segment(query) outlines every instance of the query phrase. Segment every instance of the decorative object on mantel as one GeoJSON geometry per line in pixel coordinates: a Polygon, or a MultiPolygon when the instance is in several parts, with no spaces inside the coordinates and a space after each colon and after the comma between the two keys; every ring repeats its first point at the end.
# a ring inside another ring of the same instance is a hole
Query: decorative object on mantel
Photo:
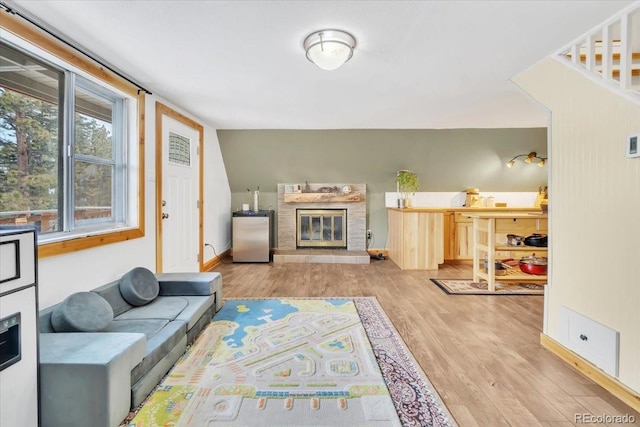
{"type": "Polygon", "coordinates": [[[336,186],[332,186],[334,187],[321,187],[315,191],[318,193],[337,193],[339,192],[339,188],[336,186]]]}
{"type": "Polygon", "coordinates": [[[351,185],[346,185],[320,186],[314,185],[313,187],[306,181],[302,192],[285,192],[283,196],[285,203],[331,203],[358,202],[363,200],[362,194],[354,191],[351,185]]]}
{"type": "Polygon", "coordinates": [[[349,193],[349,194],[338,192],[340,193],[318,192],[308,193],[284,193],[284,203],[325,203],[330,202],[334,203],[345,202],[358,202],[362,200],[362,195],[359,193],[349,193]]]}
{"type": "Polygon", "coordinates": [[[531,152],[527,154],[520,154],[515,156],[509,161],[505,164],[511,169],[515,164],[518,158],[525,157],[524,162],[529,164],[536,160],[539,167],[543,167],[546,162],[547,158],[545,157],[539,157],[536,152],[531,152]]]}
{"type": "Polygon", "coordinates": [[[301,184],[286,184],[285,187],[284,192],[287,193],[300,193],[302,192],[302,188],[301,184]]]}
{"type": "Polygon", "coordinates": [[[397,170],[396,175],[397,191],[401,197],[398,200],[398,207],[403,208],[407,208],[411,206],[411,201],[410,197],[413,196],[415,192],[419,190],[419,183],[417,174],[408,170],[397,170]]]}

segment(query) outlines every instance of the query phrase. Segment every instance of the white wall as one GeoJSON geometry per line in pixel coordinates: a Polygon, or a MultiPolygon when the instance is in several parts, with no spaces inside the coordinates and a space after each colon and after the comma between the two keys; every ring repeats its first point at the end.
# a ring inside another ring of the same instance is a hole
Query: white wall
{"type": "Polygon", "coordinates": [[[625,158],[624,145],[627,135],[640,132],[640,106],[618,95],[571,68],[553,59],[545,59],[517,77],[514,81],[551,110],[550,164],[551,172],[549,201],[551,265],[545,313],[547,321],[544,333],[556,340],[560,339],[558,318],[560,307],[564,306],[620,333],[619,381],[640,393],[640,284],[640,158],[632,159],[625,158]]]}
{"type": "MultiPolygon", "coordinates": [[[[213,245],[218,254],[230,247],[230,190],[215,128],[204,123],[195,117],[177,108],[166,100],[153,95],[146,97],[145,126],[145,237],[42,259],[39,262],[39,297],[40,309],[59,302],[73,292],[89,290],[118,278],[134,267],[143,266],[155,272],[156,254],[155,215],[155,187],[156,183],[155,164],[155,103],[158,101],[204,125],[204,242],[213,245]]],[[[204,263],[215,257],[210,247],[204,247],[204,263]]]]}
{"type": "Polygon", "coordinates": [[[205,263],[215,257],[214,252],[218,255],[231,248],[231,196],[230,187],[215,128],[200,122],[204,127],[204,203],[204,243],[212,245],[214,249],[205,245],[203,258],[205,263]]]}
{"type": "MultiPolygon", "coordinates": [[[[411,197],[412,203],[412,207],[462,207],[466,202],[466,192],[417,192],[411,197]]],[[[494,202],[500,202],[507,203],[507,207],[533,207],[538,193],[536,192],[488,192],[479,192],[479,197],[494,197],[494,202]]],[[[399,195],[397,192],[385,192],[385,207],[397,207],[399,195]]]]}

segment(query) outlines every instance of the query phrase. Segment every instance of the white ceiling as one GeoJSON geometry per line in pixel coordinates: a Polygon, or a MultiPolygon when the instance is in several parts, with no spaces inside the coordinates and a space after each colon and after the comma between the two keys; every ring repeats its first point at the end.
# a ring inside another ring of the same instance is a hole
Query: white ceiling
{"type": "Polygon", "coordinates": [[[493,1],[221,1],[14,0],[7,3],[33,17],[123,72],[146,88],[217,129],[417,129],[444,128],[546,127],[548,115],[509,80],[514,76],[569,43],[629,5],[632,1],[523,0],[493,1]],[[323,71],[306,60],[301,44],[309,33],[326,28],[338,28],[352,33],[358,41],[353,58],[337,71],[323,71]]]}

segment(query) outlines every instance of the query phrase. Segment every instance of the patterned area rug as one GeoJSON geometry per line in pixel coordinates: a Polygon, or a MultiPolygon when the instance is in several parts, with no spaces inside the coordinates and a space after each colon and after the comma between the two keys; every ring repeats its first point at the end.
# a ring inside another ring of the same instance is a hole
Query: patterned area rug
{"type": "Polygon", "coordinates": [[[544,295],[544,289],[545,285],[534,283],[517,283],[511,284],[496,282],[496,292],[489,291],[487,282],[476,283],[469,279],[429,279],[443,290],[446,294],[464,295],[544,295]]]}
{"type": "Polygon", "coordinates": [[[456,426],[455,422],[375,298],[293,299],[265,299],[227,300],[210,324],[143,405],[135,417],[125,425],[138,427],[231,425],[240,426],[456,426]]]}

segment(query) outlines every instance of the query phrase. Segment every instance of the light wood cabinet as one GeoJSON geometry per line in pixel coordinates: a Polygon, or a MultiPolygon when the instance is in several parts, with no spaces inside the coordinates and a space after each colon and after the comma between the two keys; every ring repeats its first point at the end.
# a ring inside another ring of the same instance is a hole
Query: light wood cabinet
{"type": "Polygon", "coordinates": [[[454,224],[452,239],[453,243],[453,247],[452,260],[473,260],[473,224],[471,218],[465,216],[460,212],[453,212],[454,224]]]}
{"type": "MultiPolygon", "coordinates": [[[[474,258],[473,220],[469,215],[473,213],[507,215],[527,215],[531,213],[541,213],[540,209],[530,208],[387,208],[388,216],[388,225],[387,246],[389,257],[402,269],[437,269],[437,265],[446,262],[472,263],[474,258]]],[[[502,240],[506,241],[506,233],[512,233],[522,235],[532,234],[526,226],[509,223],[504,227],[500,223],[497,233],[504,233],[502,240]]],[[[495,252],[495,256],[503,258],[518,258],[532,253],[523,253],[519,250],[511,251],[512,247],[495,252]]],[[[546,218],[540,225],[546,230],[546,218]]],[[[535,254],[545,256],[540,250],[535,254]]]]}
{"type": "Polygon", "coordinates": [[[390,259],[403,270],[438,270],[438,265],[444,263],[444,214],[442,209],[410,209],[388,208],[388,254],[390,259]]]}
{"type": "Polygon", "coordinates": [[[454,249],[453,235],[455,226],[454,219],[454,212],[443,212],[443,251],[444,261],[453,259],[454,249]]]}
{"type": "MultiPolygon", "coordinates": [[[[445,208],[444,217],[444,237],[445,241],[444,246],[444,255],[445,261],[455,262],[470,263],[473,261],[473,220],[468,215],[472,213],[486,213],[515,214],[541,212],[539,209],[529,208],[445,208]]],[[[521,234],[520,230],[516,228],[508,233],[521,234]]]]}

